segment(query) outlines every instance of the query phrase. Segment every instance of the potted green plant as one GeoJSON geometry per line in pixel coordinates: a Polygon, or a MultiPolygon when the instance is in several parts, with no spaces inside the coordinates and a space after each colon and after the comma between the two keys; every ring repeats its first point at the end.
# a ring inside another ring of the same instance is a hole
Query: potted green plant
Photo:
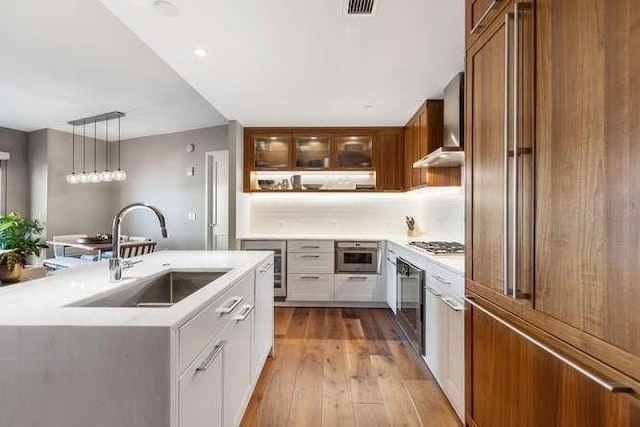
{"type": "Polygon", "coordinates": [[[8,213],[10,214],[0,216],[0,282],[5,283],[10,283],[18,281],[21,276],[23,267],[26,265],[28,257],[32,255],[40,256],[40,249],[47,246],[40,242],[40,235],[43,229],[39,222],[33,219],[25,218],[22,214],[15,212],[8,213]]]}

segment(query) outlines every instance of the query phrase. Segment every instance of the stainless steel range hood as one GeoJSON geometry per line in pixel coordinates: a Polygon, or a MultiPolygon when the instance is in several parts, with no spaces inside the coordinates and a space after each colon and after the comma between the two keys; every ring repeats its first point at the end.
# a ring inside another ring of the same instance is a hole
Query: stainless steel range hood
{"type": "Polygon", "coordinates": [[[463,73],[458,73],[444,89],[444,129],[443,146],[425,156],[413,163],[413,168],[430,167],[456,167],[461,166],[464,162],[464,134],[463,130],[464,116],[464,78],[463,73]]]}

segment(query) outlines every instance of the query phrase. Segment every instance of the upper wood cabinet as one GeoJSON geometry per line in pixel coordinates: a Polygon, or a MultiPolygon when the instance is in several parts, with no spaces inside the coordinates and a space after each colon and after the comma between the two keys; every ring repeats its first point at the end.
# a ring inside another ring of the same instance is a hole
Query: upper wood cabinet
{"type": "Polygon", "coordinates": [[[429,153],[434,151],[442,146],[443,138],[443,100],[427,100],[416,112],[406,125],[404,129],[404,186],[406,190],[427,186],[460,186],[460,168],[414,168],[413,163],[429,153]]]}
{"type": "Polygon", "coordinates": [[[247,145],[247,159],[251,169],[258,170],[286,170],[291,168],[292,164],[292,139],[290,134],[268,134],[266,135],[251,135],[247,145]]]}
{"type": "Polygon", "coordinates": [[[374,154],[373,158],[377,181],[377,187],[378,191],[402,191],[404,188],[404,169],[403,165],[404,159],[403,132],[403,128],[397,128],[393,129],[383,130],[378,133],[374,146],[374,154]]]}
{"type": "Polygon", "coordinates": [[[295,169],[318,170],[331,168],[331,137],[325,135],[321,136],[294,136],[294,149],[295,169]]]}
{"type": "MultiPolygon", "coordinates": [[[[329,175],[342,173],[347,175],[361,172],[371,177],[371,185],[358,183],[355,191],[398,191],[403,189],[402,174],[404,167],[402,158],[403,152],[402,127],[371,127],[367,128],[245,128],[244,163],[244,191],[255,191],[255,177],[252,184],[252,174],[258,172],[279,171],[292,176],[307,171],[327,171],[329,175]]],[[[325,185],[321,191],[350,191],[345,188],[327,190],[325,185]]],[[[284,179],[282,174],[272,174],[280,182],[284,179]]]]}
{"type": "Polygon", "coordinates": [[[496,19],[501,18],[504,20],[504,12],[512,2],[511,0],[466,0],[465,28],[467,47],[471,46],[496,19]]]}

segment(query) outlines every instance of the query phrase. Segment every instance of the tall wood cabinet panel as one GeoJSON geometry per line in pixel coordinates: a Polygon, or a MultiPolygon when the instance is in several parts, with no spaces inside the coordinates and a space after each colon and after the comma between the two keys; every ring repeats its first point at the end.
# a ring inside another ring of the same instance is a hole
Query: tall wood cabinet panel
{"type": "Polygon", "coordinates": [[[536,107],[538,136],[537,148],[536,263],[536,309],[617,346],[636,356],[640,356],[640,317],[637,311],[640,304],[640,263],[637,258],[640,251],[640,85],[640,8],[635,0],[538,0],[537,5],[537,40],[540,51],[537,64],[538,94],[536,107]]]}
{"type": "Polygon", "coordinates": [[[505,154],[505,94],[507,77],[505,73],[505,33],[506,29],[504,20],[498,20],[486,30],[482,37],[467,54],[466,73],[467,96],[466,123],[467,128],[465,145],[467,173],[470,180],[467,186],[468,220],[468,235],[472,244],[467,246],[467,277],[479,284],[501,293],[504,289],[504,234],[505,154]]]}
{"type": "MultiPolygon", "coordinates": [[[[466,166],[467,222],[466,271],[468,292],[480,296],[567,345],[563,353],[580,358],[588,365],[604,365],[637,393],[640,389],[640,316],[636,315],[640,300],[640,265],[637,255],[640,251],[640,168],[640,78],[640,10],[633,0],[552,0],[503,1],[477,31],[470,35],[474,12],[468,7],[488,2],[469,0],[467,4],[466,100],[466,166]]],[[[538,350],[474,310],[466,332],[467,347],[474,350],[467,354],[467,415],[474,425],[640,425],[638,402],[630,395],[610,394],[538,350]]]]}
{"type": "MultiPolygon", "coordinates": [[[[628,427],[640,425],[640,401],[628,394],[610,392],[581,373],[530,342],[477,308],[468,307],[466,315],[466,328],[472,331],[472,339],[467,341],[468,383],[472,391],[467,402],[467,414],[477,426],[505,427],[518,426],[553,426],[628,427]]],[[[504,312],[499,317],[506,317],[504,312]]]]}

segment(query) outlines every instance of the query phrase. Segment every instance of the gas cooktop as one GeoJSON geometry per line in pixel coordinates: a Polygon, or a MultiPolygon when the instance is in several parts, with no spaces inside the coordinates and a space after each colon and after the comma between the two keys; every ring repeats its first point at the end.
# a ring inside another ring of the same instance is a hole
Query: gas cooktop
{"type": "Polygon", "coordinates": [[[446,254],[464,254],[464,245],[460,243],[456,242],[436,241],[428,242],[424,242],[414,241],[409,243],[412,246],[416,247],[425,251],[431,254],[439,255],[446,254]]]}

